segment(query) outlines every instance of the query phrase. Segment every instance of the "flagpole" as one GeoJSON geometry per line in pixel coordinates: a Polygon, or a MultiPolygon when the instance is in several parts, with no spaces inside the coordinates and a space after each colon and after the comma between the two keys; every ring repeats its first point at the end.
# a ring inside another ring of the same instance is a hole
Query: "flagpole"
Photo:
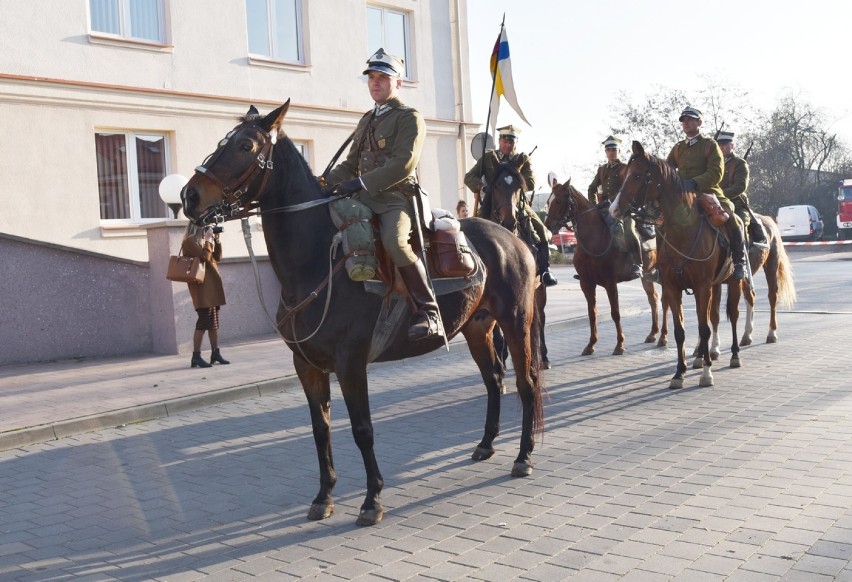
{"type": "MultiPolygon", "coordinates": [[[[495,63],[495,69],[492,73],[492,86],[489,98],[489,104],[486,125],[486,129],[490,136],[490,130],[491,106],[496,88],[497,71],[496,68],[499,62],[499,49],[498,51],[497,59],[495,63]]],[[[499,44],[505,24],[505,13],[504,13],[499,34],[498,35],[498,44],[499,44]]],[[[487,139],[482,142],[483,144],[482,152],[483,158],[486,150],[487,139]]]]}
{"type": "MultiPolygon", "coordinates": [[[[492,73],[492,85],[489,100],[488,112],[485,126],[487,135],[490,135],[490,130],[491,106],[496,88],[497,68],[499,61],[499,50],[494,64],[495,69],[492,73]]],[[[480,170],[480,181],[484,180],[485,166],[484,158],[487,144],[487,137],[483,140],[482,149],[482,154],[480,158],[481,165],[480,170]]],[[[474,216],[476,216],[480,200],[480,194],[476,193],[474,200],[474,216]]],[[[505,24],[505,11],[504,13],[497,42],[499,47],[499,43],[501,39],[505,24]]]]}

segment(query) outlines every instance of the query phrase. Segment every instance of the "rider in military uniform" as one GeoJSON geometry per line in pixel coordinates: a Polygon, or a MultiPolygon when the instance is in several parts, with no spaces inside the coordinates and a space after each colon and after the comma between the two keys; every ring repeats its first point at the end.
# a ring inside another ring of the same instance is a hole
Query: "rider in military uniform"
{"type": "Polygon", "coordinates": [[[734,132],[720,131],[717,140],[724,158],[724,171],[721,183],[722,189],[725,195],[734,205],[736,214],[741,218],[745,231],[751,235],[752,243],[756,246],[767,248],[766,237],[760,220],[755,217],[751,209],[747,194],[750,176],[750,170],[748,162],[743,158],[734,155],[734,132]]]}
{"type": "Polygon", "coordinates": [[[380,49],[367,60],[368,67],[362,73],[368,77],[367,85],[376,106],[362,117],[353,135],[353,143],[346,159],[330,172],[329,183],[336,184],[332,190],[334,194],[355,197],[379,216],[381,240],[393,263],[397,267],[416,309],[408,335],[409,340],[419,340],[444,333],[439,324],[437,303],[423,264],[413,251],[409,242],[414,213],[410,196],[418,191],[415,172],[420,156],[426,133],[424,118],[418,111],[403,104],[398,95],[402,84],[403,60],[380,49]]]}
{"type": "MultiPolygon", "coordinates": [[[[621,139],[611,135],[602,142],[607,160],[605,164],[599,166],[594,179],[588,189],[588,198],[597,202],[599,206],[606,206],[614,200],[622,186],[622,173],[627,166],[619,159],[619,146],[621,139]]],[[[636,233],[633,217],[627,216],[623,221],[614,219],[606,212],[604,217],[610,227],[613,236],[618,239],[623,238],[632,262],[629,280],[635,279],[641,276],[642,262],[641,244],[636,233]]]]}
{"type": "MultiPolygon", "coordinates": [[[[511,125],[496,129],[499,133],[499,146],[497,150],[489,150],[484,154],[464,177],[464,184],[475,193],[478,199],[485,199],[488,194],[487,189],[483,184],[490,184],[500,163],[508,163],[516,167],[523,178],[529,190],[534,190],[535,184],[535,177],[532,169],[529,155],[522,152],[516,152],[516,144],[520,130],[511,125]]],[[[533,229],[537,247],[536,260],[542,283],[546,286],[553,286],[557,284],[557,280],[550,271],[548,242],[550,238],[550,234],[539,217],[524,199],[524,211],[529,218],[533,229]]],[[[483,215],[482,206],[480,206],[479,215],[484,218],[490,218],[483,215]]]]}
{"type": "Polygon", "coordinates": [[[734,266],[734,279],[741,280],[745,275],[745,255],[743,231],[736,218],[734,205],[725,195],[720,186],[723,174],[723,164],[722,153],[716,141],[701,134],[702,114],[698,109],[687,106],[678,119],[687,138],[674,145],[666,160],[677,168],[687,191],[699,193],[714,193],[730,216],[727,225],[734,266]]]}

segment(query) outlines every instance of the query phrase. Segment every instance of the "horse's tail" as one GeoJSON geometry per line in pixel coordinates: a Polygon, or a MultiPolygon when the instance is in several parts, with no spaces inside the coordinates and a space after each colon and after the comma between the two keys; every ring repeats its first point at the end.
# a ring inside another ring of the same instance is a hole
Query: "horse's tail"
{"type": "Polygon", "coordinates": [[[533,399],[533,434],[543,434],[544,430],[544,419],[543,396],[546,392],[545,384],[541,375],[542,367],[542,363],[541,350],[542,346],[541,337],[543,324],[540,310],[542,309],[536,300],[534,306],[530,332],[531,338],[530,369],[530,375],[532,383],[533,399]]]}
{"type": "Polygon", "coordinates": [[[778,293],[777,300],[780,307],[784,309],[792,309],[797,301],[797,297],[794,282],[791,263],[789,257],[779,236],[776,240],[778,257],[777,279],[778,287],[778,293]]]}

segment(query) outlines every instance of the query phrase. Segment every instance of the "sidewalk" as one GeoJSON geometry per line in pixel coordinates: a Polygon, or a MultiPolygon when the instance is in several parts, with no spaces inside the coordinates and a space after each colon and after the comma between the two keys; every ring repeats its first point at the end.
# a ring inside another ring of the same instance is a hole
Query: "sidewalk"
{"type": "MultiPolygon", "coordinates": [[[[0,451],[85,432],[164,417],[209,405],[299,388],[292,362],[292,353],[282,340],[271,335],[245,344],[222,345],[223,355],[231,361],[231,365],[200,369],[189,368],[189,355],[147,355],[0,367],[0,451]]],[[[586,305],[572,267],[561,265],[553,268],[560,283],[549,290],[546,312],[548,330],[561,329],[569,325],[587,326],[586,305]]],[[[609,318],[605,294],[599,300],[599,324],[609,318]]],[[[622,298],[622,318],[638,314],[639,308],[631,308],[622,298]]],[[[450,342],[451,350],[465,349],[464,338],[460,335],[450,342]]],[[[406,365],[406,361],[371,365],[371,367],[406,365]]],[[[434,359],[444,351],[436,351],[421,357],[434,359]]]]}

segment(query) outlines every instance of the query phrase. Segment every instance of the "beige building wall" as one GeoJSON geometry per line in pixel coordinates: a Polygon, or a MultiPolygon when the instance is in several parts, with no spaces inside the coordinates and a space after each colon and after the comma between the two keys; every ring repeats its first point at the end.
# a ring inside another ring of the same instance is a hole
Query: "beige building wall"
{"type": "MultiPolygon", "coordinates": [[[[166,42],[163,46],[114,40],[90,32],[88,0],[2,0],[0,43],[0,208],[0,232],[135,261],[149,260],[145,227],[133,225],[116,228],[100,219],[94,133],[111,129],[164,132],[170,140],[169,172],[189,176],[252,103],[263,113],[291,98],[292,102],[286,126],[290,138],[309,143],[309,162],[319,175],[365,111],[372,105],[361,71],[368,56],[366,14],[368,3],[358,0],[301,0],[305,63],[296,66],[249,58],[245,0],[165,0],[166,42]]],[[[422,112],[427,121],[428,134],[419,174],[434,206],[453,208],[457,199],[464,196],[461,179],[472,163],[467,147],[478,126],[470,119],[465,0],[383,0],[380,5],[407,12],[410,21],[413,77],[402,89],[402,99],[422,112]]],[[[247,255],[237,223],[226,225],[224,245],[226,258],[247,255]]],[[[262,236],[253,237],[256,253],[265,254],[262,236]]]]}

